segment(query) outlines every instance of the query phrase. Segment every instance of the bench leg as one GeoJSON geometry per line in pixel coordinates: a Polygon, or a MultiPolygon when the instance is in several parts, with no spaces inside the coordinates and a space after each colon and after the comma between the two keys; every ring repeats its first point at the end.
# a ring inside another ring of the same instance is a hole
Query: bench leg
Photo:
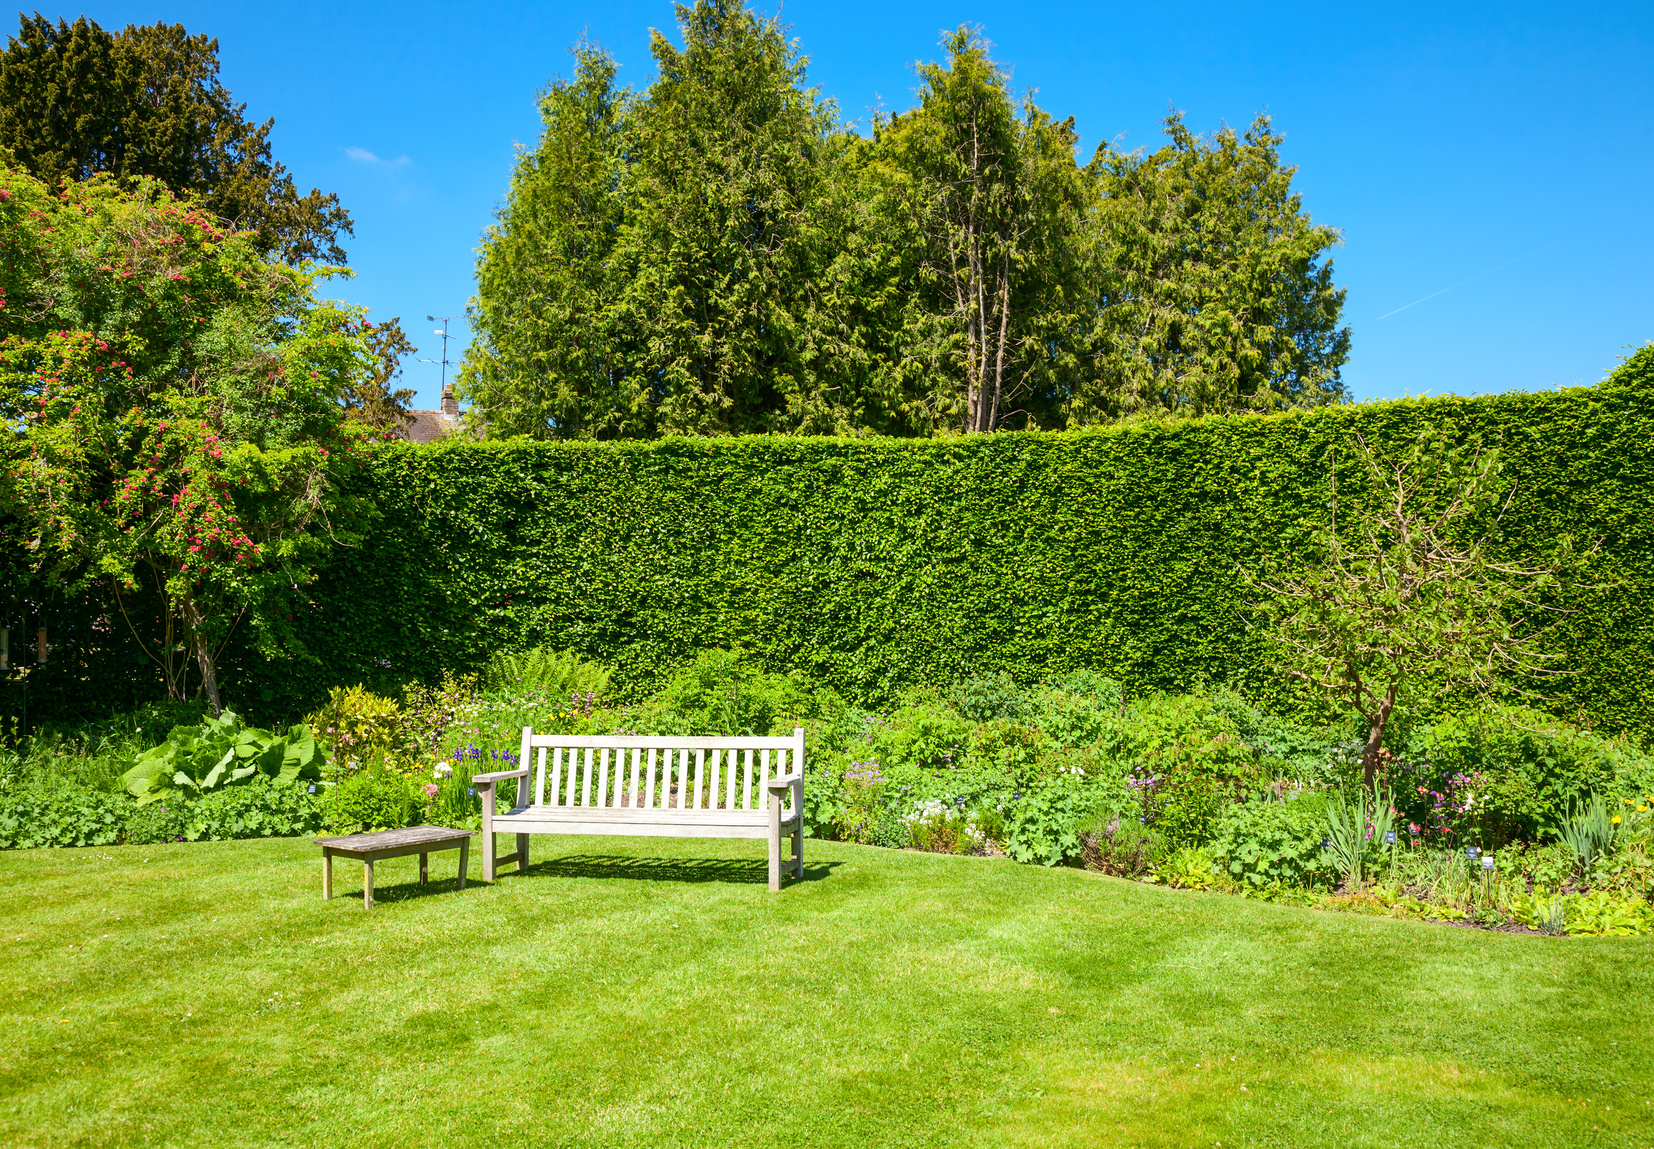
{"type": "Polygon", "coordinates": [[[372,910],[374,903],[373,898],[374,864],[373,860],[367,858],[364,862],[364,910],[372,910]]]}
{"type": "Polygon", "coordinates": [[[461,839],[459,850],[460,855],[456,890],[461,891],[465,890],[468,869],[469,839],[461,839]]]}
{"type": "Polygon", "coordinates": [[[492,826],[494,803],[493,788],[491,784],[477,787],[481,810],[481,832],[479,840],[483,850],[483,870],[482,877],[485,882],[492,883],[496,876],[496,844],[492,826]]]}
{"type": "Polygon", "coordinates": [[[419,883],[422,885],[428,884],[428,853],[419,853],[419,883]]]}
{"type": "Polygon", "coordinates": [[[529,834],[519,832],[516,836],[517,856],[517,870],[520,874],[527,868],[529,855],[529,834]]]}
{"type": "Polygon", "coordinates": [[[794,876],[801,880],[803,876],[803,843],[802,818],[798,817],[792,832],[792,850],[793,856],[791,866],[794,876]]]}
{"type": "Polygon", "coordinates": [[[323,855],[323,892],[324,900],[332,900],[332,851],[324,846],[323,855]]]}
{"type": "Polygon", "coordinates": [[[781,890],[781,835],[779,803],[773,794],[769,796],[769,831],[767,835],[768,855],[768,889],[773,892],[781,890]]]}

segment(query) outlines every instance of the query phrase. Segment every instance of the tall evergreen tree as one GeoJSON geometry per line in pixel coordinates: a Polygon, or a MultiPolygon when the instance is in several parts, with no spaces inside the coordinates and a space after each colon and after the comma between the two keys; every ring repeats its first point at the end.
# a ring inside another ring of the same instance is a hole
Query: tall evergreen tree
{"type": "Polygon", "coordinates": [[[480,254],[473,341],[460,376],[461,389],[495,433],[580,437],[755,433],[926,434],[1077,425],[1132,416],[1265,409],[1339,401],[1349,340],[1326,252],[1339,237],[1304,213],[1267,121],[1202,140],[1172,117],[1170,145],[1146,157],[1100,149],[1088,168],[1076,162],[1077,127],[1012,94],[1009,75],[969,26],[946,36],[947,62],[921,65],[917,106],[876,122],[870,139],[843,130],[831,105],[805,86],[804,62],[777,22],[755,16],[738,0],[703,0],[677,8],[682,50],[657,31],[651,44],[659,75],[640,95],[615,86],[615,62],[593,46],[576,48],[576,74],[542,93],[543,138],[520,158],[507,201],[480,254]]]}
{"type": "Polygon", "coordinates": [[[1175,113],[1165,122],[1170,144],[1149,155],[1124,155],[1101,147],[1089,167],[1098,185],[1095,221],[1106,270],[1099,288],[1096,334],[1101,351],[1096,375],[1070,399],[1070,422],[1089,422],[1132,414],[1198,414],[1320,405],[1348,398],[1339,373],[1349,354],[1350,332],[1340,325],[1344,291],[1334,286],[1327,251],[1341,240],[1336,229],[1313,223],[1290,185],[1296,169],[1279,162],[1280,136],[1261,115],[1242,137],[1226,128],[1207,140],[1192,133],[1175,113]]]}
{"type": "Polygon", "coordinates": [[[680,51],[657,30],[650,45],[660,74],[636,117],[623,262],[628,266],[627,304],[639,323],[647,319],[649,333],[642,365],[656,390],[657,424],[662,431],[713,434],[789,430],[809,421],[816,402],[816,360],[832,351],[813,322],[816,280],[834,242],[821,231],[837,141],[834,111],[803,85],[805,64],[776,21],[757,17],[738,0],[701,0],[676,10],[685,47],[680,51]]]}
{"type": "Polygon", "coordinates": [[[1073,119],[1057,122],[1027,98],[1018,111],[1005,70],[988,57],[988,45],[974,29],[962,27],[947,37],[948,63],[920,65],[919,106],[877,126],[867,174],[874,198],[903,223],[912,239],[914,283],[896,357],[926,362],[926,403],[941,425],[980,433],[1006,426],[1051,425],[1086,364],[1086,283],[1092,255],[1087,228],[1088,183],[1073,159],[1077,136],[1073,119]]]}
{"type": "Polygon", "coordinates": [[[499,430],[549,437],[682,433],[719,434],[834,428],[818,376],[834,345],[831,327],[821,322],[821,274],[837,245],[824,231],[835,152],[842,147],[831,107],[803,86],[804,64],[776,21],[758,18],[736,0],[700,0],[677,9],[683,49],[656,31],[651,48],[660,74],[641,100],[615,87],[613,60],[591,46],[578,49],[574,80],[552,84],[540,101],[545,130],[537,147],[520,159],[507,204],[483,244],[473,319],[477,336],[460,375],[461,389],[483,417],[499,430]]]}
{"type": "Polygon", "coordinates": [[[459,389],[496,435],[526,435],[537,438],[645,436],[653,433],[652,395],[638,366],[642,342],[620,303],[624,280],[614,255],[628,218],[625,209],[626,142],[634,100],[629,90],[615,86],[615,62],[599,48],[584,43],[575,49],[577,65],[573,80],[553,82],[539,97],[544,130],[537,147],[519,154],[505,208],[485,236],[477,266],[478,290],[471,307],[472,340],[458,378],[459,389]]]}
{"type": "Polygon", "coordinates": [[[218,42],[203,35],[190,36],[181,25],[130,26],[114,35],[86,18],[54,24],[39,14],[20,17],[20,29],[0,55],[0,144],[24,170],[50,183],[108,172],[124,180],[152,175],[174,192],[195,195],[206,209],[255,236],[259,251],[295,263],[303,259],[344,263],[340,235],[352,233],[351,218],[336,196],[314,189],[301,197],[287,169],[273,159],[269,138],[274,120],[255,125],[218,79],[218,42]]]}

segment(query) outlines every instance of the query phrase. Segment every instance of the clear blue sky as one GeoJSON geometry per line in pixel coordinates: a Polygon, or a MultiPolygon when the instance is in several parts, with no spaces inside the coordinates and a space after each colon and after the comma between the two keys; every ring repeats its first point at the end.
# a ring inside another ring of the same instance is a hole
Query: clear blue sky
{"type": "MultiPolygon", "coordinates": [[[[900,110],[911,102],[914,60],[935,58],[940,31],[966,21],[980,24],[1002,60],[1050,113],[1078,118],[1085,159],[1100,140],[1158,147],[1160,118],[1175,104],[1197,131],[1244,125],[1261,109],[1273,113],[1309,213],[1345,234],[1334,256],[1354,342],[1346,376],[1357,398],[1535,389],[1597,381],[1629,348],[1654,336],[1654,4],[1352,5],[1013,3],[855,3],[794,0],[782,12],[810,61],[810,78],[853,119],[877,104],[900,110]]],[[[302,185],[338,192],[357,220],[348,249],[357,277],[333,293],[400,317],[425,356],[438,357],[427,314],[463,313],[473,287],[474,248],[504,193],[515,145],[537,138],[536,89],[571,68],[567,48],[584,33],[607,46],[622,64],[622,79],[641,89],[652,77],[647,28],[675,29],[669,2],[545,3],[477,6],[297,1],[277,4],[113,3],[41,11],[53,18],[84,13],[108,27],[167,20],[219,38],[223,79],[254,118],[275,117],[275,151],[302,185]]],[[[438,368],[412,363],[405,374],[426,408],[435,404],[438,368]]]]}

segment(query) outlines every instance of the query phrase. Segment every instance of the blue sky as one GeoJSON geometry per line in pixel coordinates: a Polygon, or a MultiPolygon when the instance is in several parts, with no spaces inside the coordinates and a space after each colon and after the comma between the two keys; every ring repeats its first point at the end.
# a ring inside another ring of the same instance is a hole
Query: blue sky
{"type": "MultiPolygon", "coordinates": [[[[1630,347],[1654,337],[1654,4],[1354,5],[981,3],[828,3],[794,0],[781,13],[810,59],[810,78],[853,119],[911,103],[914,60],[935,58],[940,32],[964,22],[979,23],[1020,87],[1056,116],[1076,116],[1086,158],[1100,140],[1154,148],[1167,107],[1183,108],[1196,131],[1244,125],[1262,109],[1273,114],[1310,215],[1342,230],[1346,243],[1333,254],[1354,342],[1346,377],[1356,398],[1527,390],[1597,381],[1630,347]]],[[[372,307],[376,319],[399,315],[424,356],[437,359],[440,345],[425,314],[463,314],[473,287],[474,248],[504,193],[515,147],[537,137],[534,91],[571,68],[567,48],[584,34],[608,47],[622,64],[621,79],[641,89],[651,79],[648,28],[674,29],[673,6],[664,2],[498,4],[467,10],[427,3],[305,2],[276,4],[121,3],[41,10],[50,17],[87,15],[108,27],[167,20],[219,38],[223,79],[254,118],[275,117],[275,151],[301,184],[339,193],[357,221],[348,249],[357,276],[332,293],[372,307]]],[[[413,362],[404,373],[424,408],[435,405],[439,367],[413,362]]]]}

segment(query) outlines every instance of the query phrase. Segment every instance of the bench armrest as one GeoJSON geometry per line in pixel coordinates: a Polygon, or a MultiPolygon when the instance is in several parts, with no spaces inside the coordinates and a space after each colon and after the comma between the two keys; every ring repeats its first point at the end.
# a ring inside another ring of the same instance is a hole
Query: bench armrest
{"type": "Polygon", "coordinates": [[[472,785],[488,785],[495,782],[515,778],[526,778],[530,772],[527,766],[509,771],[500,771],[474,775],[471,780],[472,785]]]}
{"type": "Polygon", "coordinates": [[[804,777],[802,773],[795,773],[773,778],[765,783],[767,789],[773,791],[783,790],[797,783],[802,783],[804,777]]]}

